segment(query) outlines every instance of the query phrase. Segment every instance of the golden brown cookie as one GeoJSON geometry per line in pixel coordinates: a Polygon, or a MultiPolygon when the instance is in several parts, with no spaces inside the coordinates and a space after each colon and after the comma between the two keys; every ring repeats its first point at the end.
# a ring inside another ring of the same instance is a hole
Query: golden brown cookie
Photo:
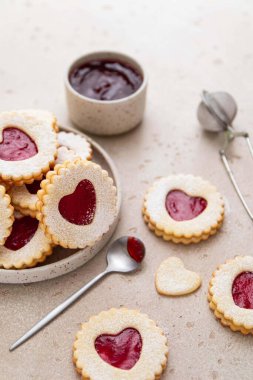
{"type": "Polygon", "coordinates": [[[46,173],[54,163],[57,155],[57,135],[55,129],[56,118],[50,113],[45,111],[27,110],[20,110],[22,111],[2,112],[0,115],[0,178],[4,181],[20,186],[24,183],[30,183],[37,179],[41,179],[44,173],[46,173]]]}
{"type": "Polygon", "coordinates": [[[233,259],[229,260],[224,264],[220,265],[213,275],[209,285],[208,299],[210,307],[214,312],[215,316],[219,319],[224,326],[228,326],[234,331],[239,331],[245,334],[253,333],[253,257],[249,256],[238,256],[233,259]]]}
{"type": "Polygon", "coordinates": [[[151,320],[145,315],[135,310],[122,309],[113,309],[102,312],[98,315],[93,317],[86,323],[82,324],[81,330],[77,333],[74,348],[73,360],[77,370],[85,380],[144,380],[158,380],[166,366],[168,353],[167,340],[161,329],[156,326],[155,322],[151,320]]]}
{"type": "Polygon", "coordinates": [[[6,240],[6,238],[10,235],[14,218],[13,213],[14,215],[14,209],[11,204],[10,202],[11,200],[8,194],[6,194],[6,190],[4,186],[0,185],[0,222],[1,220],[0,227],[0,245],[3,245],[6,240]]]}
{"type": "Polygon", "coordinates": [[[161,179],[154,183],[145,195],[143,209],[144,219],[151,231],[165,240],[186,244],[195,243],[208,239],[211,235],[215,234],[221,226],[224,218],[224,203],[221,195],[217,192],[216,188],[201,178],[190,175],[173,175],[161,179]]]}
{"type": "Polygon", "coordinates": [[[106,233],[113,222],[116,215],[116,189],[113,184],[113,180],[109,177],[107,172],[98,165],[89,161],[78,159],[76,161],[70,162],[66,162],[62,165],[56,165],[55,169],[47,174],[46,179],[41,184],[42,189],[38,193],[39,200],[37,203],[38,215],[47,236],[56,244],[70,248],[83,248],[87,246],[92,246],[97,241],[106,233]]]}
{"type": "Polygon", "coordinates": [[[44,261],[48,255],[52,254],[52,244],[45,235],[39,224],[38,220],[29,216],[24,216],[15,212],[15,219],[13,224],[11,233],[6,240],[4,245],[0,246],[0,267],[7,269],[21,269],[35,266],[37,264],[44,261]]]}

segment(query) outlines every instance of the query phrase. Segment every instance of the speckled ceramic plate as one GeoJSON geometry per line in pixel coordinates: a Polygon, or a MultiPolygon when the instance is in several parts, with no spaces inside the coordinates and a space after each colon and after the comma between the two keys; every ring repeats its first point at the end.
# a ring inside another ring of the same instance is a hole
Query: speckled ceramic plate
{"type": "MultiPolygon", "coordinates": [[[[43,263],[33,268],[20,270],[10,270],[0,269],[0,283],[28,283],[42,281],[57,277],[72,271],[88,262],[92,258],[104,247],[111,237],[116,227],[118,222],[121,203],[121,191],[119,177],[117,170],[112,160],[101,146],[87,136],[85,136],[92,145],[93,153],[93,161],[101,165],[109,174],[112,177],[117,188],[117,214],[114,221],[109,230],[100,241],[97,242],[94,246],[85,248],[81,250],[73,250],[56,247],[53,254],[43,263]]],[[[81,135],[85,135],[83,133],[69,128],[62,127],[61,130],[74,132],[81,135]]]]}

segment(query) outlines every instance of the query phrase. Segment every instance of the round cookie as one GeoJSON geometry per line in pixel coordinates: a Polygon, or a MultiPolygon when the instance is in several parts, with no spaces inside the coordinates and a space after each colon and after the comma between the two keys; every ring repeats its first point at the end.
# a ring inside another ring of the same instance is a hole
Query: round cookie
{"type": "Polygon", "coordinates": [[[43,174],[47,172],[54,163],[57,153],[57,149],[56,118],[50,113],[45,111],[27,110],[4,112],[0,113],[0,177],[3,181],[20,185],[33,182],[33,180],[42,178],[43,174]]]}
{"type": "Polygon", "coordinates": [[[156,326],[155,322],[151,320],[145,315],[135,310],[122,309],[111,309],[91,318],[87,323],[82,324],[81,330],[77,333],[74,348],[73,360],[75,364],[77,371],[81,374],[83,379],[92,380],[110,380],[114,379],[121,380],[158,380],[166,366],[168,353],[167,341],[161,329],[156,326]]]}
{"type": "Polygon", "coordinates": [[[41,184],[41,189],[38,193],[39,200],[37,203],[38,217],[42,223],[45,232],[53,242],[67,248],[83,248],[87,246],[92,246],[97,241],[108,231],[110,226],[113,222],[116,214],[116,189],[113,184],[113,180],[109,177],[107,172],[98,165],[89,161],[78,159],[76,161],[70,162],[66,162],[62,165],[56,165],[55,169],[47,174],[46,179],[41,184]]]}
{"type": "Polygon", "coordinates": [[[59,148],[58,149],[58,156],[55,164],[61,164],[68,160],[74,160],[79,157],[84,160],[91,160],[92,156],[92,150],[90,144],[85,137],[71,132],[67,132],[61,131],[58,135],[59,148]]]}
{"type": "Polygon", "coordinates": [[[10,202],[11,202],[10,195],[6,194],[6,190],[4,186],[0,185],[0,221],[1,219],[0,228],[0,245],[3,245],[7,237],[10,235],[14,218],[13,213],[14,215],[14,210],[10,202]]]}
{"type": "Polygon", "coordinates": [[[12,204],[14,205],[15,209],[22,213],[24,215],[29,215],[33,217],[36,217],[37,211],[36,204],[38,200],[38,198],[37,193],[40,188],[40,186],[41,180],[35,180],[33,183],[29,184],[24,184],[21,186],[12,186],[9,191],[9,195],[11,196],[12,204]]]}
{"type": "Polygon", "coordinates": [[[219,319],[224,326],[228,326],[234,331],[239,331],[244,334],[253,334],[253,257],[249,256],[238,256],[233,259],[229,260],[224,264],[220,265],[213,275],[209,285],[208,299],[210,307],[214,312],[215,316],[219,319]]]}
{"type": "Polygon", "coordinates": [[[161,236],[165,240],[186,244],[197,243],[208,238],[212,235],[216,233],[221,226],[224,216],[224,203],[221,195],[217,192],[216,188],[206,181],[199,177],[195,177],[191,175],[174,175],[162,178],[154,183],[147,192],[144,199],[143,212],[144,219],[148,226],[157,236],[161,236]]]}
{"type": "Polygon", "coordinates": [[[52,254],[52,244],[45,235],[39,224],[38,220],[29,216],[25,216],[15,213],[15,219],[13,224],[11,233],[6,240],[4,245],[0,247],[0,267],[7,269],[20,269],[32,267],[39,263],[44,261],[48,255],[52,254]]]}

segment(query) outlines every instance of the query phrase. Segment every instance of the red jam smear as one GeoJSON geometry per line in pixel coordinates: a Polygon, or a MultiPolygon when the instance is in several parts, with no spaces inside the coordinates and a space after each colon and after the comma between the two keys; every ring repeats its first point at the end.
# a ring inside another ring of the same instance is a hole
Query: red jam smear
{"type": "Polygon", "coordinates": [[[235,304],[241,308],[249,309],[253,309],[253,273],[251,272],[243,272],[237,276],[234,281],[232,287],[232,294],[235,304]]]}
{"type": "Polygon", "coordinates": [[[144,259],[145,253],[145,247],[143,243],[140,239],[133,237],[128,237],[127,242],[127,249],[129,254],[136,262],[140,263],[144,259]]]}
{"type": "Polygon", "coordinates": [[[123,62],[111,60],[93,60],[74,68],[70,73],[69,80],[72,87],[80,94],[93,99],[109,101],[123,98],[135,93],[140,86],[143,80],[142,76],[132,67],[128,64],[123,62]]]}
{"type": "Polygon", "coordinates": [[[3,130],[3,139],[0,145],[0,159],[7,161],[18,161],[25,160],[34,156],[38,153],[37,147],[34,141],[24,132],[17,128],[13,127],[8,127],[3,130]]]}
{"type": "Polygon", "coordinates": [[[130,370],[136,363],[139,359],[141,354],[142,346],[142,339],[140,333],[136,329],[132,328],[127,328],[122,331],[116,335],[104,334],[97,337],[95,341],[95,348],[100,357],[106,362],[115,367],[126,370],[130,370]]]}
{"type": "Polygon", "coordinates": [[[177,221],[185,221],[193,219],[199,215],[204,211],[207,206],[207,202],[204,198],[200,197],[193,197],[180,190],[172,190],[167,194],[165,202],[165,206],[167,211],[172,218],[177,221]]]}
{"type": "Polygon", "coordinates": [[[69,222],[73,224],[80,225],[86,225],[91,224],[95,215],[96,207],[96,194],[95,189],[92,183],[89,180],[85,179],[80,181],[73,193],[65,196],[60,200],[58,207],[59,211],[63,217],[69,222]]]}
{"type": "Polygon", "coordinates": [[[41,180],[37,181],[36,179],[33,183],[29,184],[27,184],[25,185],[27,189],[30,194],[37,194],[37,193],[40,189],[41,180]]]}
{"type": "Polygon", "coordinates": [[[7,239],[4,246],[9,249],[15,251],[16,251],[22,248],[28,243],[30,242],[37,230],[38,226],[38,220],[29,216],[24,216],[24,217],[16,219],[15,220],[13,224],[12,231],[10,235],[7,239]]]}

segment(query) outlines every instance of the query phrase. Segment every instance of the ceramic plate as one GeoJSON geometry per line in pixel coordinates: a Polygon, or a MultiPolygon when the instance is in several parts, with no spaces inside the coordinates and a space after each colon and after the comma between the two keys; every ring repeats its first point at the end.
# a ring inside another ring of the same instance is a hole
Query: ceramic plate
{"type": "Polygon", "coordinates": [[[0,269],[0,283],[28,283],[46,280],[57,277],[72,271],[88,262],[92,258],[104,247],[111,237],[116,227],[118,222],[121,203],[121,191],[119,177],[117,170],[112,160],[102,147],[83,133],[72,129],[71,128],[61,127],[61,130],[68,131],[82,135],[84,135],[92,145],[93,153],[93,158],[92,160],[102,166],[109,174],[112,177],[117,188],[117,214],[109,230],[100,241],[97,242],[94,246],[85,248],[81,250],[73,250],[56,247],[53,254],[43,263],[33,268],[20,270],[12,270],[0,269]]]}

